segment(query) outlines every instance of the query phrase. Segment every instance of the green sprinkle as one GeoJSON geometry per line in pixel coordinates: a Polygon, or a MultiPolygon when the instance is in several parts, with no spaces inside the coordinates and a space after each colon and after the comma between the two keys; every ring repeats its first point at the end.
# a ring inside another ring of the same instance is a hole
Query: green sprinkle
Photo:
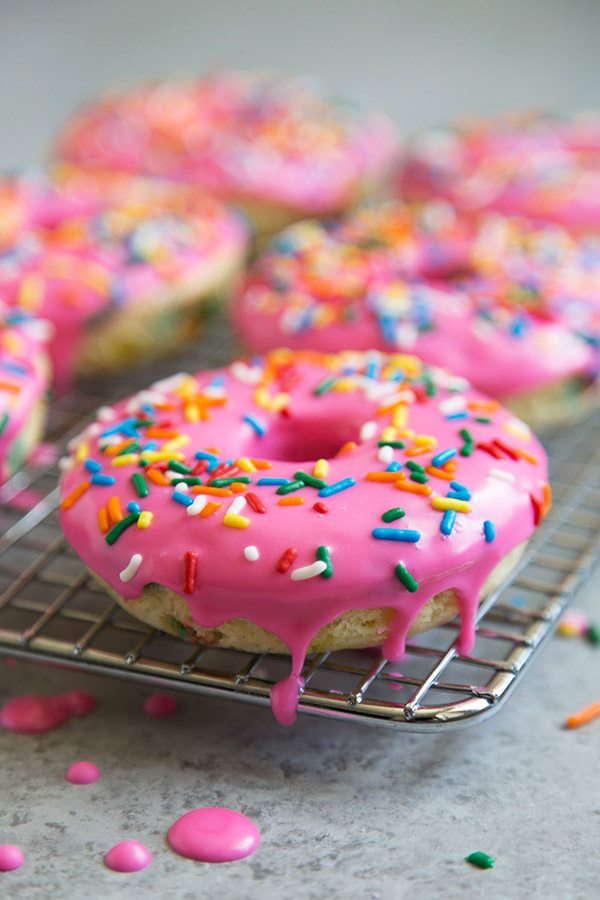
{"type": "Polygon", "coordinates": [[[467,443],[474,443],[474,439],[472,433],[467,429],[461,429],[459,433],[461,438],[467,443]]]}
{"type": "Polygon", "coordinates": [[[328,547],[324,546],[319,546],[316,551],[316,559],[326,563],[326,569],[321,573],[321,577],[328,579],[332,577],[333,573],[333,568],[330,553],[328,547]]]}
{"type": "Polygon", "coordinates": [[[280,486],[276,490],[276,494],[281,495],[285,495],[296,491],[306,486],[303,480],[295,480],[280,486]]]}
{"type": "Polygon", "coordinates": [[[407,514],[403,508],[398,507],[396,508],[392,508],[388,510],[381,515],[381,519],[386,523],[389,523],[401,518],[402,518],[407,514]]]}
{"type": "Polygon", "coordinates": [[[139,498],[144,498],[149,496],[149,489],[146,481],[143,475],[139,473],[134,473],[131,478],[135,490],[139,498]]]}
{"type": "Polygon", "coordinates": [[[5,412],[0,418],[0,435],[2,435],[8,424],[10,418],[8,413],[5,412]]]}
{"type": "Polygon", "coordinates": [[[336,378],[331,376],[324,379],[314,390],[314,395],[320,396],[326,393],[332,389],[336,382],[336,378]]]}
{"type": "Polygon", "coordinates": [[[147,419],[136,419],[132,424],[133,428],[145,427],[147,428],[152,426],[155,424],[155,420],[147,419]]]}
{"type": "Polygon", "coordinates": [[[306,485],[319,489],[321,489],[326,486],[326,482],[300,470],[294,473],[294,477],[296,480],[301,481],[306,485]]]}
{"type": "Polygon", "coordinates": [[[185,637],[187,635],[187,631],[184,625],[176,619],[174,617],[170,617],[170,623],[172,626],[180,635],[185,637]]]}
{"type": "Polygon", "coordinates": [[[600,625],[593,623],[589,625],[589,626],[585,634],[586,639],[593,645],[596,646],[600,645],[600,625]]]}
{"type": "Polygon", "coordinates": [[[460,451],[460,455],[464,457],[469,457],[473,453],[475,448],[473,443],[465,443],[463,447],[462,447],[460,451]]]}
{"type": "Polygon", "coordinates": [[[417,591],[419,587],[418,583],[404,565],[403,563],[399,563],[395,569],[396,576],[403,585],[409,592],[413,593],[417,591]]]}
{"type": "Polygon", "coordinates": [[[477,417],[473,420],[477,423],[482,424],[491,424],[492,422],[491,418],[485,417],[477,417]]]}
{"type": "Polygon", "coordinates": [[[377,444],[378,447],[382,447],[387,446],[391,447],[395,449],[404,449],[406,445],[401,441],[378,441],[377,444]]]}
{"type": "Polygon", "coordinates": [[[410,476],[410,480],[419,484],[423,484],[428,483],[429,479],[427,475],[421,472],[413,471],[410,476]]]}
{"type": "Polygon", "coordinates": [[[114,525],[112,529],[106,534],[105,539],[108,545],[113,545],[116,541],[125,530],[138,521],[140,513],[132,513],[125,517],[114,525]]]}
{"type": "Polygon", "coordinates": [[[191,486],[199,485],[203,483],[201,478],[195,476],[187,477],[181,477],[173,482],[178,484],[181,483],[191,486]]]}
{"type": "Polygon", "coordinates": [[[176,460],[169,460],[168,465],[168,469],[175,472],[182,474],[191,474],[192,469],[176,460]]]}
{"type": "Polygon", "coordinates": [[[247,476],[235,476],[231,477],[217,478],[210,481],[210,487],[227,487],[234,483],[239,482],[247,484],[251,484],[251,478],[247,476]]]}
{"type": "Polygon", "coordinates": [[[422,373],[422,380],[425,387],[427,397],[432,397],[436,396],[437,390],[436,386],[432,377],[430,373],[427,370],[422,373]]]}
{"type": "Polygon", "coordinates": [[[116,455],[117,457],[138,451],[140,450],[140,446],[139,442],[134,442],[121,449],[116,455]]]}
{"type": "Polygon", "coordinates": [[[407,468],[414,472],[417,472],[421,474],[425,474],[425,468],[420,464],[414,461],[410,460],[405,463],[407,468]]]}
{"type": "Polygon", "coordinates": [[[481,851],[476,851],[465,857],[465,861],[481,869],[488,869],[495,866],[495,859],[486,853],[481,851]]]}

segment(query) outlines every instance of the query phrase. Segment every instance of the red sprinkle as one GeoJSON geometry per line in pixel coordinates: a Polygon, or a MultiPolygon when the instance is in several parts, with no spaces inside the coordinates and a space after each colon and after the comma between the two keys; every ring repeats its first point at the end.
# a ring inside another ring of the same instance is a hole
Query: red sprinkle
{"type": "Polygon", "coordinates": [[[532,494],[530,494],[530,497],[533,509],[534,517],[534,524],[537,526],[543,518],[543,510],[542,503],[532,494]]]}
{"type": "Polygon", "coordinates": [[[197,554],[193,551],[186,551],[185,556],[185,570],[184,591],[189,594],[195,590],[196,583],[197,561],[197,554]]]}
{"type": "Polygon", "coordinates": [[[209,460],[205,459],[200,459],[197,463],[192,470],[191,475],[194,477],[203,474],[208,468],[209,464],[209,460]]]}
{"type": "Polygon", "coordinates": [[[231,466],[226,463],[222,463],[214,469],[210,474],[211,482],[215,479],[226,477],[232,477],[240,473],[240,468],[234,465],[231,466]]]}
{"type": "Polygon", "coordinates": [[[515,450],[498,439],[494,439],[492,443],[501,451],[505,453],[508,457],[514,460],[519,460],[519,455],[515,450]]]}
{"type": "Polygon", "coordinates": [[[476,447],[488,453],[496,459],[501,460],[505,458],[502,452],[497,447],[492,444],[486,444],[481,442],[477,443],[476,447]]]}
{"type": "Polygon", "coordinates": [[[291,566],[297,556],[298,552],[296,548],[287,548],[278,561],[275,568],[279,573],[284,574],[291,566]]]}
{"type": "Polygon", "coordinates": [[[260,499],[256,494],[252,492],[248,492],[245,496],[248,504],[252,510],[258,513],[265,513],[267,510],[263,503],[260,499]]]}
{"type": "Polygon", "coordinates": [[[328,513],[328,507],[325,503],[321,501],[317,501],[313,506],[314,510],[319,513],[324,514],[328,513]]]}

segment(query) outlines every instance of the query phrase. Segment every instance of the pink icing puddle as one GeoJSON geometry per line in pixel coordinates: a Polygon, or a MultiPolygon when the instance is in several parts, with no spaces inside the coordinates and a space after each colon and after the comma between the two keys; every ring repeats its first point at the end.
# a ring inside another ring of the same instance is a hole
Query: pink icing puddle
{"type": "Polygon", "coordinates": [[[0,871],[5,872],[12,871],[21,867],[24,862],[25,857],[21,849],[15,845],[6,844],[4,845],[0,845],[0,871]]]}
{"type": "Polygon", "coordinates": [[[154,717],[166,717],[171,716],[179,711],[179,703],[173,698],[168,695],[161,693],[155,693],[146,698],[143,705],[144,712],[148,715],[154,717]]]}
{"type": "Polygon", "coordinates": [[[66,779],[73,784],[84,785],[96,782],[100,777],[100,770],[95,764],[87,761],[78,761],[70,766],[66,773],[66,779]]]}
{"type": "Polygon", "coordinates": [[[242,813],[226,808],[216,807],[196,809],[180,817],[171,827],[168,833],[168,841],[173,850],[181,855],[198,861],[219,863],[233,861],[249,856],[259,848],[261,838],[258,826],[242,813]]]}
{"type": "Polygon", "coordinates": [[[115,871],[122,872],[133,872],[141,870],[147,867],[152,860],[152,854],[144,845],[134,840],[126,840],[114,846],[108,851],[104,857],[104,861],[107,867],[115,871]]]}
{"type": "Polygon", "coordinates": [[[26,695],[9,700],[0,711],[0,725],[8,730],[19,733],[36,733],[50,730],[61,725],[72,716],[82,716],[90,713],[96,708],[96,699],[86,692],[74,691],[59,695],[26,695]]]}
{"type": "Polygon", "coordinates": [[[300,693],[304,686],[304,679],[300,676],[292,674],[274,685],[271,691],[271,704],[273,713],[278,722],[283,725],[293,725],[297,717],[297,707],[300,693]]]}

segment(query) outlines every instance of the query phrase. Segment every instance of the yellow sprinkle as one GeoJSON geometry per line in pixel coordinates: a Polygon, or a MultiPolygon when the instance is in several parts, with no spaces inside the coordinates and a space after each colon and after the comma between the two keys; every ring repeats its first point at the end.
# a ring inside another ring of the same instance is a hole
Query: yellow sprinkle
{"type": "Polygon", "coordinates": [[[423,445],[425,444],[433,446],[437,446],[437,440],[434,436],[430,435],[414,435],[414,443],[419,445],[423,445]]]}
{"type": "Polygon", "coordinates": [[[164,449],[159,451],[154,451],[146,450],[141,454],[140,459],[145,462],[156,462],[174,459],[182,462],[185,458],[184,454],[177,452],[165,452],[164,449]]]}
{"type": "Polygon", "coordinates": [[[569,637],[580,637],[580,631],[573,625],[568,622],[560,622],[557,628],[557,633],[562,636],[569,637]]]}
{"type": "Polygon", "coordinates": [[[398,429],[403,428],[407,425],[408,419],[408,408],[406,404],[402,404],[397,406],[393,413],[392,418],[392,423],[394,427],[398,429]]]}
{"type": "Polygon", "coordinates": [[[247,528],[250,524],[250,519],[244,516],[236,514],[226,514],[223,520],[224,524],[230,527],[236,528],[243,529],[247,528]]]}
{"type": "Polygon", "coordinates": [[[143,511],[140,515],[137,522],[137,527],[141,529],[146,529],[151,525],[154,515],[151,511],[143,511]]]}
{"type": "Polygon", "coordinates": [[[191,441],[191,437],[186,434],[181,434],[165,443],[160,450],[166,453],[172,453],[184,446],[187,446],[191,441]]]}
{"type": "Polygon", "coordinates": [[[254,394],[254,400],[256,404],[262,408],[268,409],[270,407],[271,397],[268,391],[264,386],[259,386],[256,390],[254,394]]]}
{"type": "Polygon", "coordinates": [[[200,421],[200,413],[198,408],[195,404],[187,403],[184,409],[184,417],[187,422],[194,423],[200,421]]]}
{"type": "Polygon", "coordinates": [[[314,466],[313,473],[314,477],[321,479],[327,478],[329,471],[329,462],[321,457],[319,460],[317,460],[314,466]]]}
{"type": "Polygon", "coordinates": [[[280,392],[273,397],[271,403],[271,410],[274,412],[279,412],[289,406],[290,402],[290,395],[284,392],[280,392]]]}
{"type": "Polygon", "coordinates": [[[349,378],[344,378],[337,380],[332,389],[332,390],[336,392],[350,392],[354,390],[356,386],[354,380],[349,378]]]}
{"type": "Polygon", "coordinates": [[[293,497],[283,497],[277,501],[279,506],[296,506],[303,505],[304,502],[304,498],[300,496],[295,496],[293,497]]]}
{"type": "Polygon", "coordinates": [[[22,279],[20,288],[18,301],[20,306],[28,310],[38,310],[43,300],[44,290],[44,280],[42,276],[36,273],[30,273],[22,279]]]}
{"type": "Polygon", "coordinates": [[[77,462],[81,462],[85,460],[89,455],[89,446],[87,442],[81,442],[77,447],[75,453],[75,458],[77,462]]]}
{"type": "Polygon", "coordinates": [[[391,441],[395,440],[398,434],[398,430],[392,426],[386,426],[382,431],[380,439],[383,441],[391,441]]]}
{"type": "Polygon", "coordinates": [[[439,497],[434,497],[431,502],[434,509],[443,511],[452,510],[458,512],[464,512],[466,513],[471,511],[471,506],[469,502],[462,500],[439,497]]]}
{"type": "Polygon", "coordinates": [[[248,457],[241,457],[235,461],[235,464],[238,468],[247,473],[254,473],[258,470],[256,467],[248,457]]]}
{"type": "Polygon", "coordinates": [[[139,458],[139,454],[135,453],[130,453],[129,454],[125,454],[113,458],[110,463],[111,467],[120,467],[132,464],[137,463],[139,458]]]}
{"type": "Polygon", "coordinates": [[[403,429],[398,432],[398,437],[409,440],[413,440],[415,436],[415,430],[408,428],[407,429],[403,429]]]}

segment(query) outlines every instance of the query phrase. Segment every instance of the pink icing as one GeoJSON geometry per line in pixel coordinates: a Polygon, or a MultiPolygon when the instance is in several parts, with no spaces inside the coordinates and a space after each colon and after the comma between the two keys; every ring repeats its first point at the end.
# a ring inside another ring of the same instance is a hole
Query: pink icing
{"type": "Polygon", "coordinates": [[[151,695],[144,700],[143,708],[145,713],[150,716],[158,718],[171,716],[175,714],[179,711],[180,705],[176,700],[168,695],[161,693],[156,693],[151,695]]]}
{"type": "Polygon", "coordinates": [[[0,872],[6,872],[16,870],[22,866],[25,860],[22,850],[16,845],[5,844],[0,846],[0,872]]]}
{"type": "Polygon", "coordinates": [[[385,607],[395,612],[383,651],[390,658],[401,657],[407,633],[421,608],[438,592],[454,587],[459,595],[462,624],[460,650],[468,652],[473,642],[473,622],[483,584],[500,559],[529,536],[549,505],[545,451],[525,425],[458,379],[439,370],[423,370],[416,357],[349,353],[334,356],[277,350],[265,359],[234,363],[226,370],[175,377],[113,407],[74,444],[71,465],[62,475],[62,526],[69,541],[87,565],[125,599],[139,597],[145,585],[158,582],[185,598],[190,619],[203,629],[217,628],[228,619],[248,619],[282,639],[292,655],[292,678],[274,688],[274,704],[279,720],[292,722],[307,648],[318,631],[346,611],[385,607]],[[295,472],[314,473],[316,460],[328,457],[327,486],[351,479],[349,487],[331,494],[309,484],[291,493],[302,505],[289,506],[279,484],[296,480],[295,472]],[[472,496],[467,510],[458,512],[454,529],[449,536],[440,532],[443,513],[432,504],[445,502],[453,478],[472,496]],[[388,526],[419,533],[418,541],[378,539],[371,532],[385,525],[381,515],[400,506],[406,516],[388,526]],[[130,454],[126,465],[112,465],[111,447],[125,438],[140,444],[142,455],[130,454]],[[230,459],[237,493],[218,483],[219,496],[212,481],[230,459]],[[333,577],[323,577],[323,560],[313,573],[319,548],[329,548],[333,577]],[[419,584],[411,593],[395,570],[401,562],[419,584]],[[90,483],[90,465],[115,479],[109,486],[90,483]],[[408,462],[432,468],[423,485],[416,482],[408,462]],[[177,485],[184,476],[167,466],[186,466],[200,483],[177,485]],[[449,472],[433,463],[437,453],[450,449],[449,472]],[[149,496],[139,496],[133,476],[143,474],[149,496]],[[405,446],[381,448],[377,443],[391,434],[405,446]],[[485,541],[484,522],[492,520],[496,539],[485,541]],[[279,564],[288,547],[297,550],[286,569],[279,564]],[[337,452],[349,441],[357,444],[341,455],[337,452]],[[191,413],[192,407],[204,410],[199,421],[191,413]],[[127,520],[118,524],[115,503],[127,520]],[[276,485],[262,482],[264,477],[280,479],[276,485]],[[206,500],[222,506],[200,508],[206,500]],[[155,449],[142,450],[151,437],[155,449]],[[469,451],[463,429],[472,439],[469,451]],[[257,469],[248,459],[269,467],[257,469]]]}
{"type": "Polygon", "coordinates": [[[57,386],[62,391],[70,385],[72,370],[86,325],[126,303],[147,302],[164,291],[175,293],[185,282],[200,283],[204,275],[210,283],[213,267],[233,252],[242,259],[246,242],[245,229],[237,216],[213,199],[146,182],[116,177],[95,182],[69,175],[60,179],[26,176],[0,179],[0,202],[14,212],[0,238],[0,292],[9,305],[15,305],[53,322],[54,335],[49,347],[57,386]]]}
{"type": "Polygon", "coordinates": [[[100,776],[100,770],[94,763],[86,761],[79,761],[72,764],[68,769],[66,773],[66,778],[70,783],[80,785],[85,785],[93,783],[99,780],[100,776]]]}
{"type": "Polygon", "coordinates": [[[442,366],[461,375],[485,392],[501,399],[572,376],[580,376],[589,383],[599,369],[598,351],[591,338],[600,336],[600,245],[590,242],[577,243],[560,229],[537,229],[520,222],[494,217],[483,218],[475,228],[438,205],[415,213],[402,206],[387,204],[347,218],[342,224],[298,223],[279,234],[251,268],[235,304],[234,321],[245,343],[258,353],[280,345],[325,351],[382,349],[415,352],[428,363],[442,366]],[[426,275],[451,275],[453,269],[464,274],[446,282],[428,279],[426,275]]]}
{"type": "Polygon", "coordinates": [[[0,711],[0,725],[8,730],[19,733],[35,733],[48,731],[61,725],[71,717],[87,715],[95,709],[96,701],[92,695],[79,691],[73,691],[59,695],[26,695],[12,699],[3,705],[0,711]]]}
{"type": "Polygon", "coordinates": [[[398,144],[391,122],[381,113],[365,113],[323,96],[308,81],[226,72],[191,82],[170,81],[137,87],[127,93],[109,95],[74,116],[61,135],[57,156],[80,165],[161,176],[203,186],[226,198],[246,197],[278,203],[312,214],[331,213],[355,197],[365,179],[382,177],[395,156],[398,144]]]}
{"type": "Polygon", "coordinates": [[[170,827],[168,834],[168,841],[173,850],[185,857],[204,862],[221,863],[235,861],[249,856],[259,848],[261,838],[259,830],[255,823],[241,813],[228,808],[218,807],[209,807],[193,810],[183,815],[170,827]]]}
{"type": "Polygon", "coordinates": [[[115,871],[127,873],[135,872],[146,868],[152,861],[152,854],[144,845],[137,841],[133,840],[126,840],[115,845],[105,854],[104,861],[107,867],[115,871]]]}

